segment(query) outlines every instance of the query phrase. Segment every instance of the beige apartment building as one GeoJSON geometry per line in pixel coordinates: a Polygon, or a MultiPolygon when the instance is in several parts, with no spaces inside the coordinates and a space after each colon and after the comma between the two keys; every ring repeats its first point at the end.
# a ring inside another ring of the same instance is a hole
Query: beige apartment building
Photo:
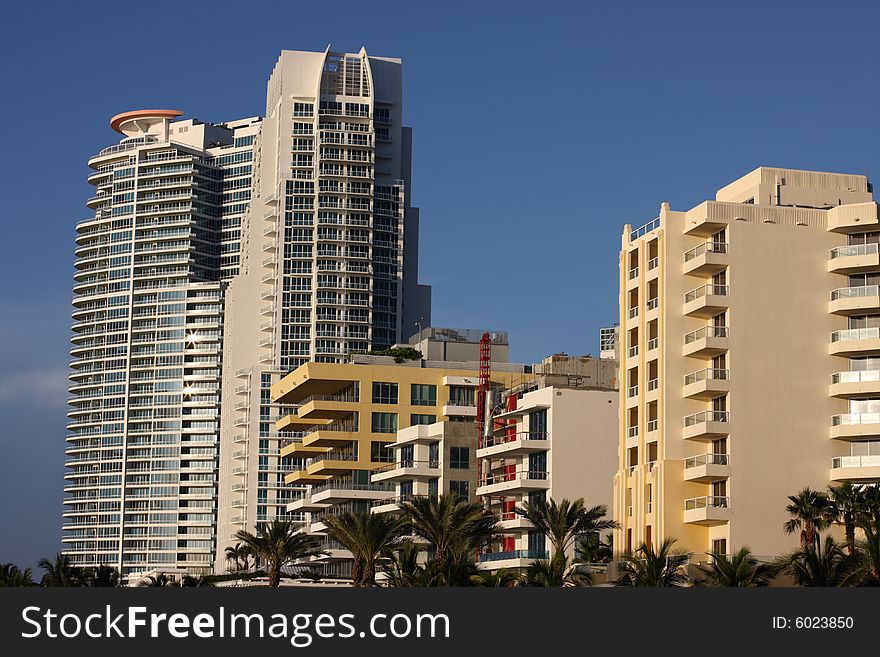
{"type": "Polygon", "coordinates": [[[838,481],[870,482],[880,478],[880,225],[870,183],[865,176],[760,167],[717,192],[715,201],[706,201],[687,211],[674,211],[664,202],[659,217],[639,228],[625,226],[620,257],[620,350],[621,360],[619,466],[615,479],[614,514],[621,526],[614,543],[621,551],[673,536],[700,561],[711,550],[729,553],[747,544],[756,555],[771,556],[793,548],[798,538],[783,534],[787,496],[807,486],[818,490],[838,481]]]}

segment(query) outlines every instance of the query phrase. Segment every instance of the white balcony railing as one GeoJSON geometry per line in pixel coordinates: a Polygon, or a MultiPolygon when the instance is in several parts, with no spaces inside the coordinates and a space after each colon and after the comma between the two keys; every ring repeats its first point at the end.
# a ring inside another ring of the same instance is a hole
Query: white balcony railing
{"type": "Polygon", "coordinates": [[[725,466],[729,465],[729,455],[725,454],[705,453],[686,458],[684,464],[685,469],[711,465],[725,466]]]}
{"type": "Polygon", "coordinates": [[[699,245],[689,250],[684,253],[684,261],[687,262],[705,253],[727,253],[727,244],[722,242],[716,242],[710,241],[699,245]]]}
{"type": "Polygon", "coordinates": [[[859,286],[839,288],[831,292],[831,300],[834,301],[839,299],[854,298],[861,298],[873,296],[880,296],[880,286],[876,285],[859,286]]]}
{"type": "Polygon", "coordinates": [[[706,338],[725,338],[729,337],[729,327],[723,326],[705,326],[684,335],[684,343],[688,344],[695,341],[706,338]]]}
{"type": "Polygon", "coordinates": [[[832,384],[849,383],[874,382],[880,382],[880,370],[865,370],[861,371],[843,371],[832,374],[832,384]]]}
{"type": "Polygon", "coordinates": [[[685,510],[690,510],[708,508],[729,508],[729,497],[723,496],[704,496],[685,500],[685,510]]]}
{"type": "Polygon", "coordinates": [[[706,380],[729,380],[729,369],[706,368],[693,372],[689,373],[684,376],[684,384],[685,386],[706,380]]]}
{"type": "Polygon", "coordinates": [[[723,285],[707,284],[689,291],[685,293],[684,298],[685,303],[688,303],[709,295],[721,296],[725,296],[729,294],[729,285],[723,285]]]}
{"type": "Polygon", "coordinates": [[[702,411],[684,417],[684,426],[688,427],[707,422],[729,422],[729,412],[725,411],[702,411]]]}
{"type": "Polygon", "coordinates": [[[832,416],[832,426],[851,425],[876,424],[880,424],[880,413],[857,413],[853,414],[841,414],[832,416]]]}
{"type": "Polygon", "coordinates": [[[876,339],[880,339],[880,327],[869,327],[863,328],[840,330],[831,333],[831,342],[867,340],[876,339]]]}
{"type": "Polygon", "coordinates": [[[832,469],[845,468],[876,467],[880,467],[880,455],[866,455],[862,456],[846,456],[836,457],[832,459],[832,469]]]}
{"type": "Polygon", "coordinates": [[[829,259],[834,259],[842,257],[868,255],[880,253],[880,244],[874,243],[866,244],[842,246],[831,249],[829,259]]]}

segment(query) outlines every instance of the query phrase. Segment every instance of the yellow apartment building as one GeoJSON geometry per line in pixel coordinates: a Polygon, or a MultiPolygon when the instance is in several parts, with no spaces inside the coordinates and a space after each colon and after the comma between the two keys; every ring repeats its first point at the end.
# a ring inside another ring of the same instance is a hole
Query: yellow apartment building
{"type": "Polygon", "coordinates": [[[806,486],[821,490],[838,481],[877,482],[880,476],[880,225],[870,182],[863,176],[760,167],[718,191],[715,198],[686,211],[674,211],[664,202],[658,217],[640,228],[624,227],[620,256],[620,356],[621,360],[619,462],[614,488],[614,514],[621,526],[614,543],[622,551],[672,536],[702,561],[711,550],[729,553],[747,544],[757,556],[770,556],[792,549],[798,537],[783,534],[787,497],[806,486]]]}

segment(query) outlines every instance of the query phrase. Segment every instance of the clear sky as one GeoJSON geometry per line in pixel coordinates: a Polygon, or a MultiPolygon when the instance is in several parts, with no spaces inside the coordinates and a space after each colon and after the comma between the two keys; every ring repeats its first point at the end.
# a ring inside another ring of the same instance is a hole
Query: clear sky
{"type": "Polygon", "coordinates": [[[512,359],[531,362],[553,352],[597,353],[599,329],[617,316],[617,256],[623,224],[642,224],[655,216],[662,200],[682,210],[714,196],[715,190],[759,165],[871,174],[880,179],[878,3],[866,2],[453,2],[261,2],[30,2],[6,3],[0,28],[0,127],[5,154],[0,160],[4,254],[0,262],[0,561],[32,564],[59,546],[74,224],[88,215],[87,157],[117,140],[106,120],[117,112],[146,107],[181,108],[191,117],[216,122],[264,113],[266,81],[281,49],[351,50],[404,58],[404,121],[414,128],[413,200],[421,209],[421,280],[434,286],[434,325],[496,328],[510,331],[512,359]]]}

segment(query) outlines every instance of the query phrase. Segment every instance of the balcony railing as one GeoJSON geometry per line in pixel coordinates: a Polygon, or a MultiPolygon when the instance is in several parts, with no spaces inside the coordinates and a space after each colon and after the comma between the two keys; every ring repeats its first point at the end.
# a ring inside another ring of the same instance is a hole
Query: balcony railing
{"type": "Polygon", "coordinates": [[[706,422],[729,422],[729,412],[725,411],[702,411],[685,417],[684,420],[684,426],[687,427],[706,422]]]}
{"type": "Polygon", "coordinates": [[[690,510],[708,508],[729,508],[729,497],[713,496],[704,496],[685,500],[685,510],[690,510]]]}
{"type": "Polygon", "coordinates": [[[836,331],[831,333],[831,342],[865,340],[880,339],[880,327],[869,327],[867,328],[862,328],[842,330],[836,331]]]}
{"type": "Polygon", "coordinates": [[[729,380],[729,369],[706,368],[684,375],[684,384],[685,386],[706,380],[729,380]]]}
{"type": "Polygon", "coordinates": [[[869,244],[851,245],[838,247],[831,249],[829,259],[835,259],[841,257],[856,256],[874,254],[880,253],[880,244],[874,243],[869,244]]]}
{"type": "Polygon", "coordinates": [[[638,355],[638,345],[634,345],[628,349],[628,356],[630,357],[634,357],[638,355]]]}
{"type": "Polygon", "coordinates": [[[695,341],[706,338],[725,338],[729,337],[729,328],[725,326],[705,326],[684,335],[684,343],[688,344],[695,341]]]}
{"type": "Polygon", "coordinates": [[[628,437],[631,438],[638,436],[638,428],[637,426],[633,426],[628,428],[628,437]]]}
{"type": "Polygon", "coordinates": [[[517,470],[512,472],[505,472],[494,474],[488,474],[482,479],[479,485],[484,486],[513,481],[524,479],[531,480],[548,480],[548,472],[541,470],[517,470]]]}
{"type": "Polygon", "coordinates": [[[659,263],[659,261],[658,257],[654,257],[649,260],[648,259],[647,268],[649,271],[654,269],[658,267],[659,263]]]}
{"type": "Polygon", "coordinates": [[[871,424],[880,424],[880,413],[857,413],[855,414],[841,414],[832,416],[832,426],[871,424]]]}
{"type": "Polygon", "coordinates": [[[699,245],[689,250],[684,253],[684,261],[687,262],[705,253],[727,253],[727,244],[722,242],[714,242],[710,241],[699,245]]]}
{"type": "Polygon", "coordinates": [[[513,559],[522,559],[545,560],[549,558],[549,553],[545,550],[514,550],[510,551],[498,552],[479,554],[479,562],[492,562],[513,559]]]}
{"type": "Polygon", "coordinates": [[[872,382],[876,382],[880,381],[880,370],[863,370],[861,371],[845,371],[832,374],[832,384],[847,383],[872,382]]]}
{"type": "Polygon", "coordinates": [[[647,381],[647,388],[648,392],[650,392],[657,389],[659,385],[659,381],[658,378],[654,378],[647,381]]]}
{"type": "Polygon", "coordinates": [[[658,348],[659,346],[659,338],[655,337],[648,340],[647,345],[647,351],[651,351],[658,348]]]}
{"type": "Polygon", "coordinates": [[[635,385],[628,388],[628,397],[634,397],[638,395],[638,385],[635,385]]]}
{"type": "Polygon", "coordinates": [[[632,241],[660,227],[660,218],[658,217],[638,228],[630,232],[630,240],[632,241]]]}
{"type": "Polygon", "coordinates": [[[639,274],[639,268],[637,267],[633,267],[635,268],[630,269],[628,275],[629,279],[631,280],[637,278],[639,274]]]}
{"type": "Polygon", "coordinates": [[[691,302],[708,295],[725,296],[729,294],[729,285],[724,285],[707,284],[689,291],[685,293],[684,298],[685,303],[691,302]]]}
{"type": "Polygon", "coordinates": [[[646,311],[651,311],[657,308],[659,304],[659,299],[656,297],[648,300],[646,304],[646,311]]]}
{"type": "Polygon", "coordinates": [[[647,421],[646,430],[649,432],[657,431],[659,424],[657,419],[647,421]]]}
{"type": "Polygon", "coordinates": [[[408,459],[404,459],[402,460],[386,464],[374,470],[373,473],[388,472],[399,469],[407,468],[424,469],[439,469],[439,459],[420,460],[408,459]]]}
{"type": "Polygon", "coordinates": [[[513,442],[517,440],[548,440],[550,435],[546,432],[516,432],[511,434],[506,434],[499,436],[492,436],[486,439],[482,447],[488,447],[513,442]]]}
{"type": "Polygon", "coordinates": [[[880,455],[866,455],[862,456],[846,456],[836,457],[832,459],[832,469],[845,468],[874,467],[880,467],[880,455]]]}
{"type": "Polygon", "coordinates": [[[864,286],[860,286],[839,288],[831,292],[831,299],[832,301],[840,299],[851,298],[860,298],[874,296],[880,296],[880,286],[876,285],[866,285],[864,286]]]}
{"type": "Polygon", "coordinates": [[[729,454],[724,454],[706,453],[686,458],[684,462],[685,469],[712,465],[725,466],[729,465],[729,454]]]}

